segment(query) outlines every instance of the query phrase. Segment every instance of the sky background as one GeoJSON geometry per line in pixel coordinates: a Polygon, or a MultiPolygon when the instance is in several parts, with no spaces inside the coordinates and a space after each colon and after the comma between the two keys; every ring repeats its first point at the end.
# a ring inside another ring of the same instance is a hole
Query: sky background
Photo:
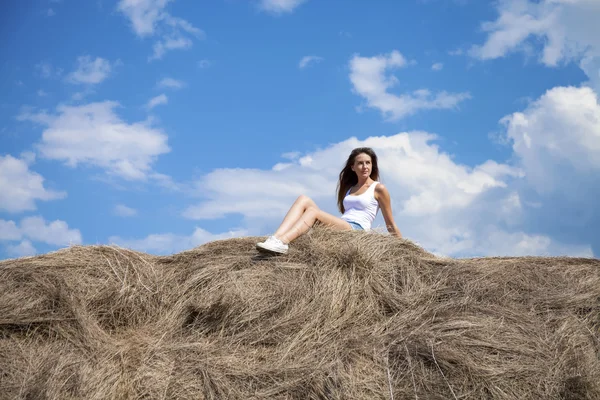
{"type": "MultiPolygon", "coordinates": [[[[600,257],[600,23],[600,0],[408,0],[404,1],[290,0],[95,0],[8,0],[0,4],[0,259],[39,254],[74,244],[115,244],[155,254],[171,254],[217,239],[272,233],[299,194],[311,196],[322,209],[337,215],[335,195],[337,177],[350,151],[357,146],[371,146],[379,155],[381,180],[390,190],[395,221],[405,237],[437,254],[455,257],[510,255],[560,255],[600,257]]],[[[384,231],[380,214],[373,227],[384,231]]]]}

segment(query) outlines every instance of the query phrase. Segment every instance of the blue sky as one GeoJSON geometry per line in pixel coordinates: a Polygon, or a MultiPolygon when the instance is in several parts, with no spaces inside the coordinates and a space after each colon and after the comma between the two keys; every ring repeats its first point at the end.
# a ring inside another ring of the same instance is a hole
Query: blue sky
{"type": "MultiPolygon", "coordinates": [[[[371,145],[379,155],[382,179],[391,193],[395,219],[403,234],[434,253],[457,257],[504,255],[566,255],[591,257],[599,255],[600,135],[600,3],[596,0],[424,0],[359,2],[303,0],[127,0],[109,1],[40,0],[29,2],[5,2],[0,8],[0,259],[48,252],[72,244],[116,244],[156,254],[178,252],[216,239],[272,233],[297,195],[308,194],[325,210],[335,214],[335,180],[351,148],[371,145]]],[[[380,215],[373,225],[381,229],[383,222],[380,215]]]]}

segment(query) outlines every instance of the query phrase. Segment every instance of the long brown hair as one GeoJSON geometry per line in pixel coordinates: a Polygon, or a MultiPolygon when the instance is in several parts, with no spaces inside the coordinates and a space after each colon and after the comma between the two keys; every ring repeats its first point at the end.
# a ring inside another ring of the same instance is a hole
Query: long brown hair
{"type": "Polygon", "coordinates": [[[377,156],[371,148],[367,147],[362,147],[353,149],[347,160],[345,166],[340,173],[337,188],[337,202],[338,208],[342,214],[346,211],[343,205],[343,201],[346,194],[350,188],[358,183],[358,178],[355,172],[351,168],[355,161],[356,156],[363,153],[371,157],[371,171],[370,178],[376,181],[379,180],[379,173],[377,161],[377,156]]]}

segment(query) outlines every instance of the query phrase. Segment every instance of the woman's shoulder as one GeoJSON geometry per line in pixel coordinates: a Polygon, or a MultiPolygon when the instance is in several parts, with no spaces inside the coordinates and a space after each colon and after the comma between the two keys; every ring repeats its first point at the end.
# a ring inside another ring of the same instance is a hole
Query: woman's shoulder
{"type": "Polygon", "coordinates": [[[384,184],[380,182],[377,182],[373,184],[376,185],[374,191],[376,196],[385,195],[389,195],[388,189],[387,188],[384,184]]]}

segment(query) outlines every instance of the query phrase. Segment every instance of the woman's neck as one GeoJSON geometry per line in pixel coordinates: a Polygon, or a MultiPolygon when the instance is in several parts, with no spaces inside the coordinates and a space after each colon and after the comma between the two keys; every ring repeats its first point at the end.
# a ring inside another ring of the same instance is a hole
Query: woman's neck
{"type": "Polygon", "coordinates": [[[363,186],[370,181],[372,180],[370,179],[372,178],[368,177],[365,179],[358,178],[358,181],[356,185],[354,186],[357,188],[359,188],[363,186]]]}

